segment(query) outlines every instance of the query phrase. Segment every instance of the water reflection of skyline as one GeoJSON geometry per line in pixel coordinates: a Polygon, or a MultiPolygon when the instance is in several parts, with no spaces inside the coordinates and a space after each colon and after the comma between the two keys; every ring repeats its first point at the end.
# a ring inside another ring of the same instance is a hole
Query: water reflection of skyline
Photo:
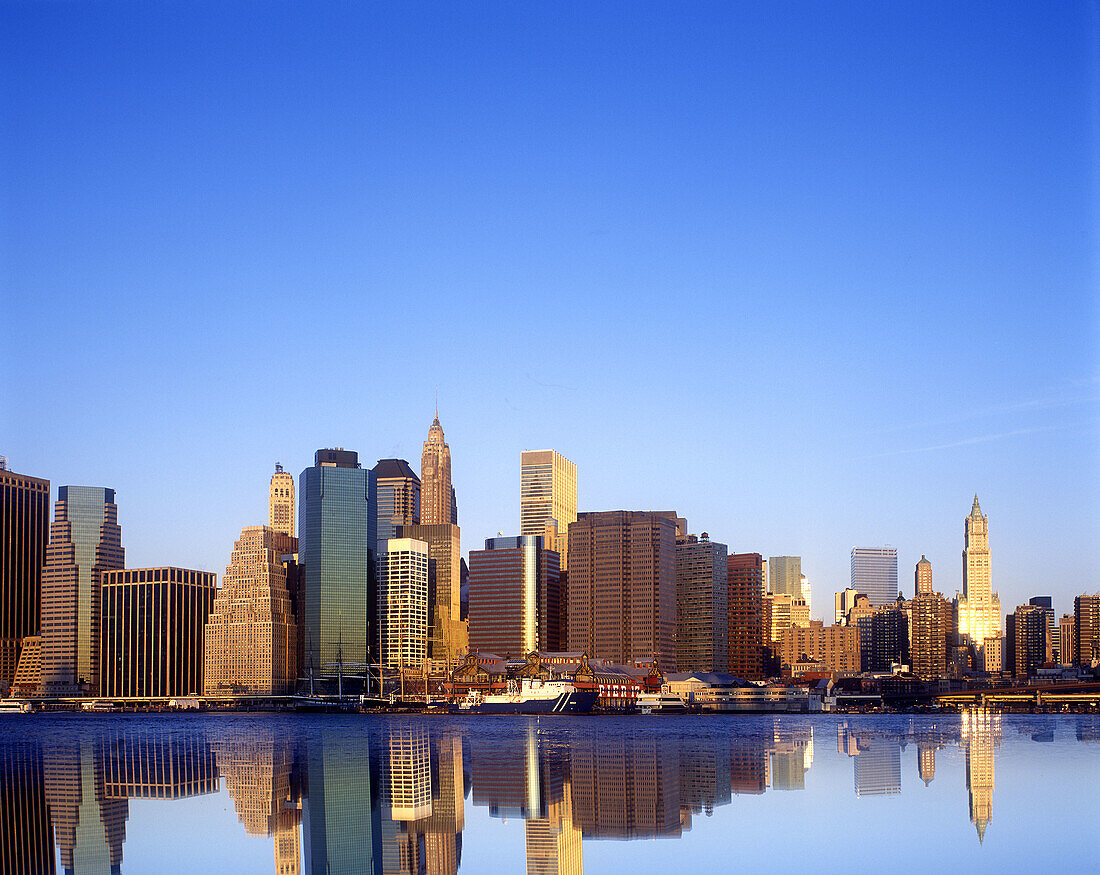
{"type": "MultiPolygon", "coordinates": [[[[468,802],[494,819],[523,819],[528,874],[583,872],[582,840],[683,837],[698,816],[708,817],[738,797],[806,789],[822,733],[836,731],[838,755],[851,759],[855,797],[892,796],[902,792],[902,761],[910,745],[917,774],[926,787],[936,779],[936,754],[949,746],[962,752],[970,821],[981,844],[994,817],[995,752],[1002,742],[1002,719],[995,713],[976,711],[953,717],[892,722],[768,718],[724,722],[664,720],[616,724],[611,732],[606,721],[438,721],[410,719],[312,727],[299,721],[291,731],[279,719],[219,723],[196,721],[190,729],[165,731],[154,721],[114,728],[103,722],[94,731],[42,732],[0,743],[1,872],[79,872],[121,873],[131,798],[157,805],[225,790],[244,834],[273,839],[275,873],[458,873],[468,802]]],[[[1080,722],[1074,731],[1077,741],[1096,741],[1100,734],[1092,723],[1080,722]]],[[[1052,730],[1025,728],[1030,740],[1050,742],[1052,730]]]]}

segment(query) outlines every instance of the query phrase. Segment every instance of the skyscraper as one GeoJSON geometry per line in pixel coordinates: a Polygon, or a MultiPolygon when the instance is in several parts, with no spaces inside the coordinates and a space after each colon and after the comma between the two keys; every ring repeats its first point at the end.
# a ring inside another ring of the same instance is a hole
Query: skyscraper
{"type": "Polygon", "coordinates": [[[677,671],[722,672],[728,667],[728,574],[726,545],[711,541],[705,532],[700,539],[691,535],[676,544],[677,671]]]}
{"type": "Polygon", "coordinates": [[[675,664],[676,606],[676,516],[660,512],[609,511],[579,514],[576,522],[569,526],[568,623],[568,649],[622,665],[651,660],[656,655],[662,671],[672,671],[675,664]]]}
{"type": "Polygon", "coordinates": [[[912,604],[911,660],[913,673],[924,679],[934,679],[947,674],[948,651],[954,636],[954,612],[951,604],[936,592],[918,593],[912,604]]]}
{"type": "Polygon", "coordinates": [[[295,492],[294,478],[289,472],[285,472],[281,464],[276,463],[275,472],[271,478],[269,496],[269,526],[274,530],[292,538],[296,537],[295,492]]]}
{"type": "Polygon", "coordinates": [[[96,487],[60,486],[42,580],[42,682],[45,695],[94,695],[98,692],[99,672],[99,637],[101,576],[103,571],[125,567],[114,490],[96,487]]]}
{"type": "Polygon", "coordinates": [[[1064,614],[1059,621],[1059,663],[1067,666],[1075,664],[1076,651],[1074,633],[1074,616],[1070,614],[1064,614]]]}
{"type": "Polygon", "coordinates": [[[451,479],[451,457],[437,413],[428,431],[428,439],[424,442],[421,463],[421,523],[426,525],[443,524],[454,524],[453,515],[453,491],[451,479]]]}
{"type": "Polygon", "coordinates": [[[1047,626],[1045,609],[1039,606],[1030,604],[1018,606],[1013,615],[1012,644],[1013,664],[1005,666],[1005,670],[1011,672],[1018,681],[1026,681],[1046,659],[1047,641],[1047,626]]]}
{"type": "Polygon", "coordinates": [[[1094,660],[1100,659],[1100,594],[1076,596],[1074,600],[1074,614],[1073,635],[1076,665],[1090,666],[1094,660]]]}
{"type": "Polygon", "coordinates": [[[727,632],[728,672],[747,680],[759,679],[762,675],[762,611],[763,559],[759,552],[727,555],[728,619],[727,632]]]}
{"type": "Polygon", "coordinates": [[[425,542],[428,548],[428,655],[431,659],[453,661],[466,651],[468,641],[466,624],[461,618],[461,533],[458,525],[444,524],[397,525],[396,538],[411,538],[425,542]]]}
{"type": "Polygon", "coordinates": [[[379,542],[376,557],[376,577],[378,589],[378,606],[381,641],[380,663],[393,667],[421,667],[428,656],[428,570],[429,560],[427,542],[410,538],[397,538],[379,542]]]}
{"type": "Polygon", "coordinates": [[[13,682],[24,637],[38,636],[40,630],[40,598],[42,570],[48,538],[50,481],[8,471],[6,467],[0,467],[0,695],[6,695],[13,682]]]}
{"type": "Polygon", "coordinates": [[[773,556],[768,559],[768,591],[776,595],[789,595],[798,599],[802,599],[802,582],[801,557],[795,556],[773,556]]]}
{"type": "Polygon", "coordinates": [[[897,549],[892,547],[878,548],[863,548],[853,547],[851,551],[851,587],[868,597],[872,606],[881,607],[894,603],[898,596],[897,549]]]}
{"type": "Polygon", "coordinates": [[[484,550],[470,552],[470,581],[469,645],[471,650],[495,654],[506,658],[523,656],[532,651],[556,651],[561,649],[558,620],[559,586],[558,555],[545,547],[540,535],[522,535],[518,537],[501,537],[486,539],[484,550]]]}
{"type": "Polygon", "coordinates": [[[285,695],[293,692],[298,675],[298,629],[287,584],[287,566],[282,560],[283,556],[297,551],[297,540],[266,526],[244,527],[234,548],[205,626],[204,694],[209,695],[236,693],[256,695],[285,695]]]}
{"type": "Polygon", "coordinates": [[[932,569],[930,561],[922,554],[921,559],[916,563],[914,574],[914,580],[915,584],[914,593],[917,596],[924,594],[930,594],[934,592],[932,574],[932,569]]]}
{"type": "Polygon", "coordinates": [[[368,660],[368,646],[377,639],[370,614],[374,599],[369,591],[372,577],[371,564],[376,538],[376,490],[373,472],[360,468],[357,453],[339,448],[317,450],[313,467],[304,469],[299,479],[300,519],[299,561],[303,565],[300,628],[305,635],[303,671],[323,676],[362,675],[368,660]]]}
{"type": "Polygon", "coordinates": [[[554,450],[521,451],[520,516],[520,534],[543,536],[546,549],[558,552],[562,571],[568,569],[568,525],[577,519],[577,474],[576,465],[554,450]]]}
{"type": "Polygon", "coordinates": [[[203,657],[204,625],[210,612],[216,589],[215,573],[169,567],[105,571],[102,576],[100,638],[100,695],[109,697],[130,696],[181,696],[202,694],[203,686],[203,657]]]}
{"type": "MultiPolygon", "coordinates": [[[[986,639],[1001,637],[1002,619],[999,597],[992,590],[987,517],[981,513],[977,495],[975,495],[970,515],[966,517],[964,526],[963,577],[962,595],[956,598],[958,635],[967,635],[979,658],[978,662],[984,666],[984,652],[986,639]]],[[[986,671],[1000,667],[985,666],[986,671]]]]}
{"type": "Polygon", "coordinates": [[[397,526],[421,523],[421,481],[404,459],[382,459],[373,468],[376,480],[377,500],[377,534],[379,542],[397,537],[397,526]]]}

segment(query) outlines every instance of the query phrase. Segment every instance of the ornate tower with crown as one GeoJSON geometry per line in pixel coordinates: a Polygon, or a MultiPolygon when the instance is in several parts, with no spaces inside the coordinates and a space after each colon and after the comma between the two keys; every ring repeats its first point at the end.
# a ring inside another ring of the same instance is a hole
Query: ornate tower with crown
{"type": "Polygon", "coordinates": [[[987,515],[982,514],[977,495],[975,495],[971,512],[964,522],[963,590],[956,600],[958,627],[959,634],[968,636],[980,663],[987,671],[1000,671],[1000,641],[1002,629],[1001,607],[998,595],[992,591],[987,515]]]}
{"type": "Polygon", "coordinates": [[[451,481],[451,459],[450,452],[437,412],[429,429],[428,438],[424,443],[421,464],[421,524],[428,525],[453,523],[452,512],[453,495],[451,481]]]}

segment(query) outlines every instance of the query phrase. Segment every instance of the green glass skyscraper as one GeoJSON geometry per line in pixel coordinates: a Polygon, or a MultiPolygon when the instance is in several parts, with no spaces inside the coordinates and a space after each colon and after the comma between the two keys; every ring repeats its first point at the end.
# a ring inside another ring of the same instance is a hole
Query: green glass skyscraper
{"type": "Polygon", "coordinates": [[[302,619],[304,672],[315,677],[364,677],[371,640],[378,637],[372,623],[371,565],[376,533],[376,482],[374,472],[360,468],[357,453],[340,448],[317,450],[314,465],[300,473],[299,562],[303,566],[302,619]]]}

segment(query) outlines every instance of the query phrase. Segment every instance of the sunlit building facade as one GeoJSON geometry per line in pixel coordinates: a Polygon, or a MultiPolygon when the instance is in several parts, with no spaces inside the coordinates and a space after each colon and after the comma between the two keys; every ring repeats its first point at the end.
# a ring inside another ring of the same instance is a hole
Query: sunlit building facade
{"type": "Polygon", "coordinates": [[[205,628],[204,695],[246,694],[251,695],[285,695],[293,692],[298,675],[298,630],[287,585],[287,565],[282,558],[297,551],[297,540],[266,526],[250,526],[242,530],[216,595],[205,628]]]}
{"type": "Polygon", "coordinates": [[[543,536],[545,548],[559,553],[561,571],[568,569],[568,526],[577,519],[577,466],[556,451],[552,450],[521,451],[520,504],[520,535],[543,536]]]}
{"type": "Polygon", "coordinates": [[[421,486],[421,501],[420,522],[425,525],[446,524],[457,524],[457,513],[453,503],[454,498],[451,477],[451,454],[438,418],[437,412],[429,429],[428,438],[423,445],[420,480],[421,486]]]}
{"type": "Polygon", "coordinates": [[[768,592],[777,595],[788,595],[798,599],[802,599],[802,580],[801,557],[795,556],[773,556],[767,561],[768,571],[768,592]]]}
{"type": "Polygon", "coordinates": [[[98,693],[99,661],[100,588],[102,572],[125,567],[114,489],[62,485],[59,489],[42,578],[42,684],[45,695],[94,695],[98,693]]]}
{"type": "Polygon", "coordinates": [[[676,657],[677,671],[722,672],[728,667],[728,573],[726,544],[710,541],[705,532],[700,538],[690,535],[676,544],[676,596],[677,614],[676,657]]]}
{"type": "Polygon", "coordinates": [[[461,532],[459,526],[452,524],[398,525],[396,537],[416,539],[428,544],[428,658],[454,663],[466,652],[468,641],[467,623],[461,619],[461,532]]]}
{"type": "Polygon", "coordinates": [[[967,636],[976,653],[978,663],[985,666],[986,670],[999,670],[1000,666],[987,665],[984,652],[986,639],[1001,638],[1003,624],[999,596],[992,590],[988,528],[988,519],[981,511],[976,494],[971,512],[966,518],[964,525],[963,578],[962,594],[956,597],[957,632],[961,636],[967,636]]]}
{"type": "Polygon", "coordinates": [[[558,651],[563,649],[559,634],[559,572],[557,552],[546,548],[540,535],[522,535],[518,537],[501,537],[486,539],[484,550],[470,552],[469,601],[469,644],[471,651],[490,653],[506,658],[521,657],[532,651],[558,651]]]}
{"type": "Polygon", "coordinates": [[[932,567],[930,561],[922,554],[921,558],[916,564],[914,572],[914,592],[915,596],[931,594],[934,592],[933,584],[932,567]]]}
{"type": "Polygon", "coordinates": [[[277,463],[275,472],[271,478],[269,490],[269,526],[274,530],[292,538],[296,537],[295,490],[294,477],[288,472],[284,471],[282,465],[277,463]]]}
{"type": "Polygon", "coordinates": [[[381,647],[381,663],[393,667],[421,667],[428,656],[428,544],[410,537],[379,541],[376,557],[376,569],[381,647]]]}
{"type": "Polygon", "coordinates": [[[662,671],[673,671],[676,659],[676,517],[659,512],[611,511],[578,514],[578,520],[569,527],[568,618],[568,650],[619,664],[650,661],[656,656],[662,671]]]}
{"type": "Polygon", "coordinates": [[[874,548],[865,548],[853,547],[851,551],[851,578],[850,587],[860,593],[868,596],[872,606],[879,607],[892,604],[899,596],[897,561],[897,549],[892,547],[874,548]]]}

